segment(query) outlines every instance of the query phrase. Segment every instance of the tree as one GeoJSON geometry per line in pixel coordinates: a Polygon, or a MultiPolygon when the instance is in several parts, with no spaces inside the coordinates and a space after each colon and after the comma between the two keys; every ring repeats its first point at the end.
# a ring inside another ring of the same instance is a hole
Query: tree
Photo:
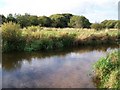
{"type": "Polygon", "coordinates": [[[116,23],[114,28],[120,29],[120,20],[117,20],[117,23],[116,23]]]}
{"type": "Polygon", "coordinates": [[[15,17],[11,14],[9,14],[6,19],[7,22],[11,22],[9,21],[17,23],[17,21],[15,17]]]}
{"type": "Polygon", "coordinates": [[[24,27],[31,26],[30,15],[26,13],[25,15],[17,15],[16,17],[18,24],[21,24],[19,25],[23,28],[24,27]]]}
{"type": "Polygon", "coordinates": [[[31,25],[35,26],[39,25],[39,21],[37,16],[32,16],[32,15],[29,17],[31,25]]]}
{"type": "Polygon", "coordinates": [[[40,16],[39,18],[38,16],[38,21],[40,26],[46,27],[50,27],[51,25],[51,19],[49,17],[45,16],[40,16]]]}
{"type": "Polygon", "coordinates": [[[100,23],[102,24],[104,28],[106,28],[106,24],[107,24],[109,20],[105,20],[100,23]]]}
{"type": "Polygon", "coordinates": [[[68,27],[68,25],[70,21],[70,19],[73,15],[69,13],[63,13],[65,14],[61,14],[65,17],[65,25],[63,26],[68,27]]]}
{"type": "Polygon", "coordinates": [[[90,28],[91,23],[90,23],[88,19],[83,16],[75,16],[71,17],[69,25],[70,27],[81,28],[90,28]]]}
{"type": "Polygon", "coordinates": [[[55,15],[51,15],[50,17],[52,21],[52,27],[54,27],[58,28],[58,27],[62,28],[66,27],[66,20],[65,16],[64,16],[61,14],[53,14],[55,15]]]}
{"type": "Polygon", "coordinates": [[[0,18],[1,22],[2,23],[6,22],[6,17],[4,15],[0,15],[1,20],[0,18]]]}
{"type": "Polygon", "coordinates": [[[93,23],[91,26],[92,29],[99,30],[103,29],[103,25],[98,23],[93,23]]]}
{"type": "Polygon", "coordinates": [[[108,28],[108,29],[110,28],[114,28],[117,22],[116,20],[105,20],[100,23],[104,25],[104,28],[108,28]]]}
{"type": "Polygon", "coordinates": [[[106,28],[114,28],[116,23],[116,21],[114,20],[109,20],[106,24],[106,28]]]}

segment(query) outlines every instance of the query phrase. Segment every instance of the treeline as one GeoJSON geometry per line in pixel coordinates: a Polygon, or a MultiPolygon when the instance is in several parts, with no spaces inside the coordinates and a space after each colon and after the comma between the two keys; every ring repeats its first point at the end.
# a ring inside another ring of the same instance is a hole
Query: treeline
{"type": "Polygon", "coordinates": [[[109,29],[112,28],[116,28],[120,29],[120,20],[105,20],[100,23],[93,23],[91,26],[91,28],[99,30],[100,29],[104,29],[105,28],[109,29]]]}
{"type": "Polygon", "coordinates": [[[108,29],[111,28],[119,28],[120,26],[120,20],[105,20],[100,23],[91,23],[85,16],[81,16],[73,15],[69,13],[59,14],[54,14],[48,17],[46,16],[38,16],[32,15],[25,13],[27,14],[22,15],[18,14],[19,15],[14,14],[16,15],[9,14],[6,18],[4,15],[0,15],[1,18],[2,16],[2,23],[7,22],[13,21],[12,22],[20,24],[21,27],[24,28],[22,27],[34,26],[38,26],[38,25],[42,27],[48,27],[63,28],[67,27],[76,28],[91,28],[99,30],[99,29],[108,28],[108,29]]]}

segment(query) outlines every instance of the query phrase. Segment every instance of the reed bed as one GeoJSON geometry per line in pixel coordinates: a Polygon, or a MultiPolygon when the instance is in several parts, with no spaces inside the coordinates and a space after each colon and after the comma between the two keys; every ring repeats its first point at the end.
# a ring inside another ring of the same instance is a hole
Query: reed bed
{"type": "Polygon", "coordinates": [[[11,25],[4,25],[2,26],[3,30],[3,34],[2,32],[3,38],[3,42],[2,46],[3,52],[14,51],[33,51],[50,50],[59,49],[69,47],[85,45],[95,45],[93,46],[100,44],[116,44],[118,40],[120,34],[118,34],[118,30],[116,29],[110,29],[100,30],[98,31],[93,29],[89,29],[71,28],[48,28],[36,26],[32,26],[25,28],[22,29],[17,26],[17,28],[15,24],[11,24],[11,25]],[[12,29],[11,27],[12,26],[12,29]],[[7,27],[9,28],[6,28],[7,27]],[[20,37],[17,37],[18,36],[20,37]]]}
{"type": "Polygon", "coordinates": [[[96,64],[94,65],[95,71],[95,76],[94,80],[97,86],[97,87],[102,88],[115,88],[115,90],[119,90],[120,88],[120,51],[115,51],[111,53],[110,53],[105,57],[100,58],[96,64]]]}

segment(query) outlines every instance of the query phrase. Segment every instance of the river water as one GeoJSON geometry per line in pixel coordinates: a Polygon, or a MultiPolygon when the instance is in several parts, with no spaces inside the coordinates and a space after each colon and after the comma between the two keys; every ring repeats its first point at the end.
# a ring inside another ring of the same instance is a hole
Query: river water
{"type": "Polygon", "coordinates": [[[93,69],[93,64],[101,57],[105,57],[107,53],[117,49],[119,47],[115,46],[97,46],[93,47],[85,47],[73,48],[64,50],[44,52],[38,52],[26,53],[16,52],[4,54],[2,56],[2,71],[0,68],[0,73],[2,73],[2,87],[5,88],[96,88],[95,83],[94,85],[93,80],[92,78],[94,74],[93,69]]]}

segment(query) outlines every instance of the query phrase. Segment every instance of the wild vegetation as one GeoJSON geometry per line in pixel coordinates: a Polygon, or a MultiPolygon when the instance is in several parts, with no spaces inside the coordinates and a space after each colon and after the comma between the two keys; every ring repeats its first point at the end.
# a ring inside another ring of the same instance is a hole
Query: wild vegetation
{"type": "MultiPolygon", "coordinates": [[[[46,16],[36,16],[27,14],[23,15],[15,15],[9,14],[6,18],[4,15],[0,15],[1,18],[2,16],[2,23],[1,28],[3,29],[0,29],[2,32],[2,51],[4,52],[19,51],[39,51],[48,50],[63,49],[67,47],[75,47],[87,45],[89,46],[93,46],[107,44],[118,44],[118,41],[120,37],[120,32],[118,32],[118,29],[120,29],[120,20],[105,20],[100,23],[91,23],[86,17],[82,16],[73,15],[68,13],[64,14],[54,14],[48,17],[46,16]]],[[[116,52],[109,54],[106,58],[102,58],[95,64],[95,68],[96,78],[98,83],[98,87],[103,88],[120,88],[119,84],[117,83],[120,83],[119,77],[120,73],[120,61],[118,58],[120,52],[116,52]]]]}
{"type": "Polygon", "coordinates": [[[120,51],[115,51],[112,53],[110,53],[106,56],[108,57],[104,57],[100,58],[100,60],[94,65],[96,78],[95,77],[95,81],[97,81],[97,86],[100,88],[120,88],[120,51]]]}
{"type": "Polygon", "coordinates": [[[102,30],[98,31],[93,29],[89,29],[71,28],[48,28],[37,26],[31,26],[24,28],[20,28],[20,25],[12,22],[8,22],[10,23],[5,23],[1,26],[2,30],[2,34],[3,38],[2,45],[3,52],[14,51],[32,51],[49,50],[60,49],[62,48],[74,46],[87,45],[88,45],[107,44],[113,44],[117,43],[118,37],[118,30],[116,29],[110,29],[102,30]]]}
{"type": "Polygon", "coordinates": [[[91,23],[85,16],[81,16],[75,15],[68,13],[58,14],[54,14],[48,17],[49,16],[40,16],[32,15],[25,13],[25,15],[15,14],[16,15],[9,14],[6,18],[4,15],[0,15],[1,18],[2,16],[2,23],[9,22],[11,21],[15,23],[20,24],[21,28],[27,27],[30,26],[36,26],[47,27],[62,28],[70,27],[75,28],[90,28],[98,30],[108,28],[106,29],[116,28],[120,28],[120,20],[105,20],[100,23],[91,23]]]}

